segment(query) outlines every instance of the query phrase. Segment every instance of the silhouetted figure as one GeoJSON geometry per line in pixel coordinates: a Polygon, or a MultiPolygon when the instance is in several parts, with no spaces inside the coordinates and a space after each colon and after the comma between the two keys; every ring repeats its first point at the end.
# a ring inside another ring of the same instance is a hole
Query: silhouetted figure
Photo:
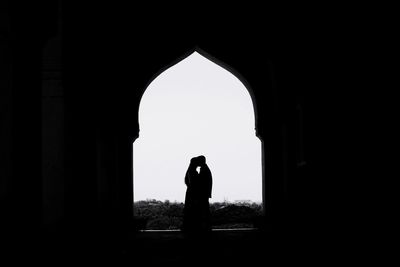
{"type": "Polygon", "coordinates": [[[185,199],[183,230],[189,232],[198,232],[207,231],[211,229],[210,219],[209,198],[211,198],[212,188],[212,177],[211,172],[206,163],[206,159],[203,155],[198,157],[192,158],[185,177],[185,182],[187,189],[185,199]],[[196,172],[197,167],[201,167],[199,173],[196,172]]]}
{"type": "Polygon", "coordinates": [[[196,170],[197,166],[197,158],[192,158],[191,160],[185,176],[185,183],[187,187],[185,198],[184,214],[183,223],[183,230],[188,232],[194,230],[195,226],[195,219],[196,221],[195,214],[196,203],[195,194],[195,186],[199,177],[199,175],[196,170]]]}

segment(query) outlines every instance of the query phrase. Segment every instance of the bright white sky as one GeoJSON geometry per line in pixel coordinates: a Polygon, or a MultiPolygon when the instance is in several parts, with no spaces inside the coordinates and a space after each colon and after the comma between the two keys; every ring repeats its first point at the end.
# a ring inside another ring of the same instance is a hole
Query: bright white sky
{"type": "Polygon", "coordinates": [[[134,200],[157,199],[184,202],[186,187],[184,183],[184,177],[191,158],[200,155],[205,156],[213,177],[213,189],[211,202],[246,200],[261,202],[262,198],[261,142],[255,135],[255,122],[253,105],[249,92],[241,82],[233,74],[204,57],[195,51],[194,53],[162,73],[148,86],[140,102],[139,115],[140,130],[139,137],[134,143],[134,200]]]}

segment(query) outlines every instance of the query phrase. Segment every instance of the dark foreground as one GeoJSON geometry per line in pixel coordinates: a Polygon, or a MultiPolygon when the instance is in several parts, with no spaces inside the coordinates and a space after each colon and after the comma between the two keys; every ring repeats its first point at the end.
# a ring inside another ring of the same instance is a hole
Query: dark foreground
{"type": "MultiPolygon", "coordinates": [[[[140,266],[161,266],[165,264],[169,266],[219,266],[266,266],[266,264],[278,264],[276,265],[289,264],[312,263],[317,264],[322,261],[326,263],[329,262],[335,262],[335,258],[331,257],[332,250],[312,238],[303,238],[291,236],[276,236],[266,231],[260,231],[253,229],[226,229],[224,230],[214,230],[208,235],[202,235],[193,237],[187,236],[180,231],[146,231],[135,233],[133,237],[134,242],[123,251],[122,250],[120,259],[123,264],[134,264],[140,263],[140,266]]],[[[340,248],[336,251],[339,252],[340,248]]]]}
{"type": "Polygon", "coordinates": [[[249,229],[239,230],[228,229],[224,230],[213,230],[209,235],[187,236],[179,230],[167,231],[152,231],[132,232],[126,235],[125,241],[104,237],[100,231],[96,237],[88,238],[84,236],[60,239],[56,237],[44,239],[39,237],[12,244],[6,249],[2,251],[2,259],[17,265],[21,263],[42,266],[61,266],[65,264],[77,266],[205,266],[211,265],[228,266],[234,265],[249,266],[266,266],[266,264],[282,265],[287,264],[305,264],[322,265],[341,262],[346,255],[355,255],[353,248],[349,242],[334,242],[324,232],[319,235],[309,235],[306,231],[299,235],[284,235],[274,234],[268,231],[249,229]]]}
{"type": "Polygon", "coordinates": [[[135,238],[141,246],[133,246],[129,249],[136,251],[139,255],[136,260],[145,263],[155,265],[166,263],[177,265],[184,264],[193,265],[195,264],[206,265],[214,263],[221,264],[240,263],[254,263],[262,260],[264,246],[260,246],[262,240],[263,234],[254,230],[214,230],[208,236],[204,235],[192,237],[186,236],[181,231],[169,231],[141,232],[136,234],[135,238]]]}

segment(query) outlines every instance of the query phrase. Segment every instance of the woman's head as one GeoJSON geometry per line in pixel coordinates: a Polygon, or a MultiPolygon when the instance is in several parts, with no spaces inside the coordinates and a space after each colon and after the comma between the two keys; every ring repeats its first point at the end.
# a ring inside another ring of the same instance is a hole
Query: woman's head
{"type": "Polygon", "coordinates": [[[198,158],[197,157],[193,157],[190,161],[190,165],[194,166],[198,166],[198,158]]]}

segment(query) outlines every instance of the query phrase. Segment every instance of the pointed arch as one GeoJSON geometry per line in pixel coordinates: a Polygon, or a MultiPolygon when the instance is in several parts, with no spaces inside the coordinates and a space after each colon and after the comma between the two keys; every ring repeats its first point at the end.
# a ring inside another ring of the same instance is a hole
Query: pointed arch
{"type": "MultiPolygon", "coordinates": [[[[196,52],[227,71],[237,78],[245,87],[248,92],[250,96],[252,101],[255,120],[255,129],[256,135],[262,142],[263,140],[259,134],[258,127],[258,120],[259,120],[257,103],[256,98],[254,92],[249,83],[235,68],[225,63],[204,50],[198,46],[194,46],[194,47],[188,50],[180,56],[173,61],[163,67],[156,72],[148,81],[142,89],[140,98],[138,103],[141,103],[142,99],[150,84],[158,77],[167,70],[186,59],[191,55],[196,52]]],[[[138,131],[133,137],[133,142],[140,136],[138,131]]],[[[139,104],[135,114],[139,114],[140,104],[139,104]]]]}
{"type": "MultiPolygon", "coordinates": [[[[143,121],[140,120],[140,113],[143,108],[143,106],[146,101],[146,97],[150,94],[151,90],[151,86],[161,77],[165,75],[175,67],[180,64],[181,64],[194,55],[199,55],[212,63],[216,66],[224,71],[228,75],[235,79],[245,88],[248,95],[250,101],[252,120],[252,127],[250,127],[253,132],[253,136],[257,139],[259,143],[260,153],[258,164],[260,173],[258,189],[261,196],[261,202],[264,198],[263,185],[263,180],[264,172],[262,159],[263,161],[262,140],[258,139],[257,132],[257,117],[256,106],[254,95],[246,80],[237,73],[234,69],[219,61],[204,51],[197,47],[193,48],[195,49],[189,51],[183,55],[175,61],[167,66],[161,69],[148,83],[145,90],[144,90],[140,100],[140,104],[138,109],[139,119],[139,131],[142,132],[144,131],[143,121]]],[[[138,136],[139,138],[135,140],[135,144],[143,135],[138,132],[138,136]]],[[[134,164],[134,173],[135,171],[135,162],[134,164]]],[[[186,162],[185,162],[184,165],[186,169],[186,162]]],[[[181,171],[182,173],[185,171],[181,171]]]]}

